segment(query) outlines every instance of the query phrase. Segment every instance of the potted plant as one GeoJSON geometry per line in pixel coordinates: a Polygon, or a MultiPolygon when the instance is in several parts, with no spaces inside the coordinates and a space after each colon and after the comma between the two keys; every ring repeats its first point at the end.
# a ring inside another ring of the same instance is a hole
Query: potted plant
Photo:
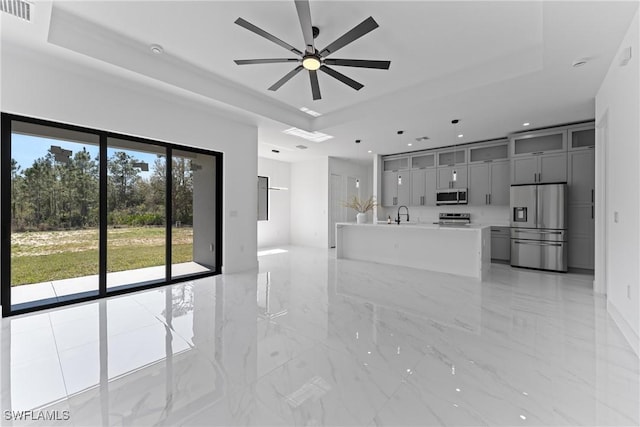
{"type": "Polygon", "coordinates": [[[377,204],[375,199],[372,195],[367,199],[362,199],[355,195],[350,199],[350,200],[344,203],[345,207],[353,209],[357,212],[356,219],[357,224],[361,224],[366,223],[367,216],[366,213],[373,210],[373,209],[377,204]]]}

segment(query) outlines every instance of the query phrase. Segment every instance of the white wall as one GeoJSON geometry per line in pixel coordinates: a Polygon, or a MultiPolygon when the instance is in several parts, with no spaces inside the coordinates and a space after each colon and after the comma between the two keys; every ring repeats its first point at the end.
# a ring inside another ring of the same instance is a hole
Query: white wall
{"type": "Polygon", "coordinates": [[[291,163],[291,243],[293,245],[327,248],[328,243],[328,184],[329,180],[328,157],[301,162],[291,163]]]}
{"type": "Polygon", "coordinates": [[[290,245],[291,191],[291,164],[275,160],[258,157],[258,175],[269,177],[269,187],[283,187],[289,190],[269,190],[268,194],[269,198],[269,208],[268,221],[258,221],[257,237],[258,241],[258,248],[286,245],[290,245]]]}
{"type": "Polygon", "coordinates": [[[639,63],[640,51],[640,25],[638,11],[635,16],[596,96],[596,122],[601,123],[606,117],[608,133],[605,140],[603,133],[597,132],[596,145],[607,144],[597,151],[597,155],[607,155],[603,162],[604,168],[596,169],[596,182],[604,182],[605,195],[600,190],[596,192],[596,204],[606,201],[604,218],[596,215],[596,236],[606,233],[606,242],[596,241],[597,246],[605,245],[606,251],[598,251],[596,266],[605,266],[606,272],[607,309],[636,353],[640,355],[639,345],[640,327],[640,143],[640,71],[639,63]],[[623,49],[632,46],[632,60],[625,66],[621,66],[619,56],[623,49]],[[620,221],[614,222],[614,216],[617,211],[620,221]]]}
{"type": "Polygon", "coordinates": [[[39,52],[22,51],[3,42],[2,51],[1,110],[6,112],[165,141],[190,146],[216,150],[224,153],[223,171],[224,175],[223,270],[228,273],[257,267],[257,188],[256,183],[257,161],[257,128],[221,117],[215,109],[145,85],[138,76],[136,83],[93,69],[89,70],[78,63],[73,63],[39,52]]]}

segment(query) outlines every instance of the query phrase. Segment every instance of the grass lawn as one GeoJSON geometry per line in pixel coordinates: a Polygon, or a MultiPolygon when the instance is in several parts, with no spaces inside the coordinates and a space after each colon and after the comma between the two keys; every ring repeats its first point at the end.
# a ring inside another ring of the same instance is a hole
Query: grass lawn
{"type": "MultiPolygon", "coordinates": [[[[43,232],[13,233],[11,240],[12,259],[11,263],[12,279],[12,286],[98,274],[98,229],[43,232]]],[[[132,228],[109,229],[107,238],[108,246],[107,269],[111,272],[156,266],[165,264],[165,227],[130,227],[132,228]]],[[[192,228],[173,228],[172,235],[172,263],[192,262],[192,252],[193,232],[192,228]]]]}

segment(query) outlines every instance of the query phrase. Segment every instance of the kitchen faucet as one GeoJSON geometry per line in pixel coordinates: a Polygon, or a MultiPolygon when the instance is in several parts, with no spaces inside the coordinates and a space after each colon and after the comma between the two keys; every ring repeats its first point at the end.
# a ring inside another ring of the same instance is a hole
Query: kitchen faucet
{"type": "Polygon", "coordinates": [[[403,205],[398,208],[397,217],[395,221],[398,225],[399,225],[401,221],[400,218],[401,214],[400,213],[400,209],[404,207],[406,211],[406,214],[402,214],[402,215],[406,215],[407,221],[408,223],[409,219],[409,211],[407,206],[406,206],[403,205]]]}

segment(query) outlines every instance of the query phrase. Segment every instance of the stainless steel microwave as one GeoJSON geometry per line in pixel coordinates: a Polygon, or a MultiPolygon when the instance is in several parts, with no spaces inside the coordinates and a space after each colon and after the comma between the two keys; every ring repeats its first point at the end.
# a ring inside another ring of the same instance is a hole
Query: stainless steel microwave
{"type": "Polygon", "coordinates": [[[466,204],[468,203],[467,196],[467,189],[466,188],[462,189],[450,189],[438,190],[436,194],[436,204],[439,205],[466,204]]]}

